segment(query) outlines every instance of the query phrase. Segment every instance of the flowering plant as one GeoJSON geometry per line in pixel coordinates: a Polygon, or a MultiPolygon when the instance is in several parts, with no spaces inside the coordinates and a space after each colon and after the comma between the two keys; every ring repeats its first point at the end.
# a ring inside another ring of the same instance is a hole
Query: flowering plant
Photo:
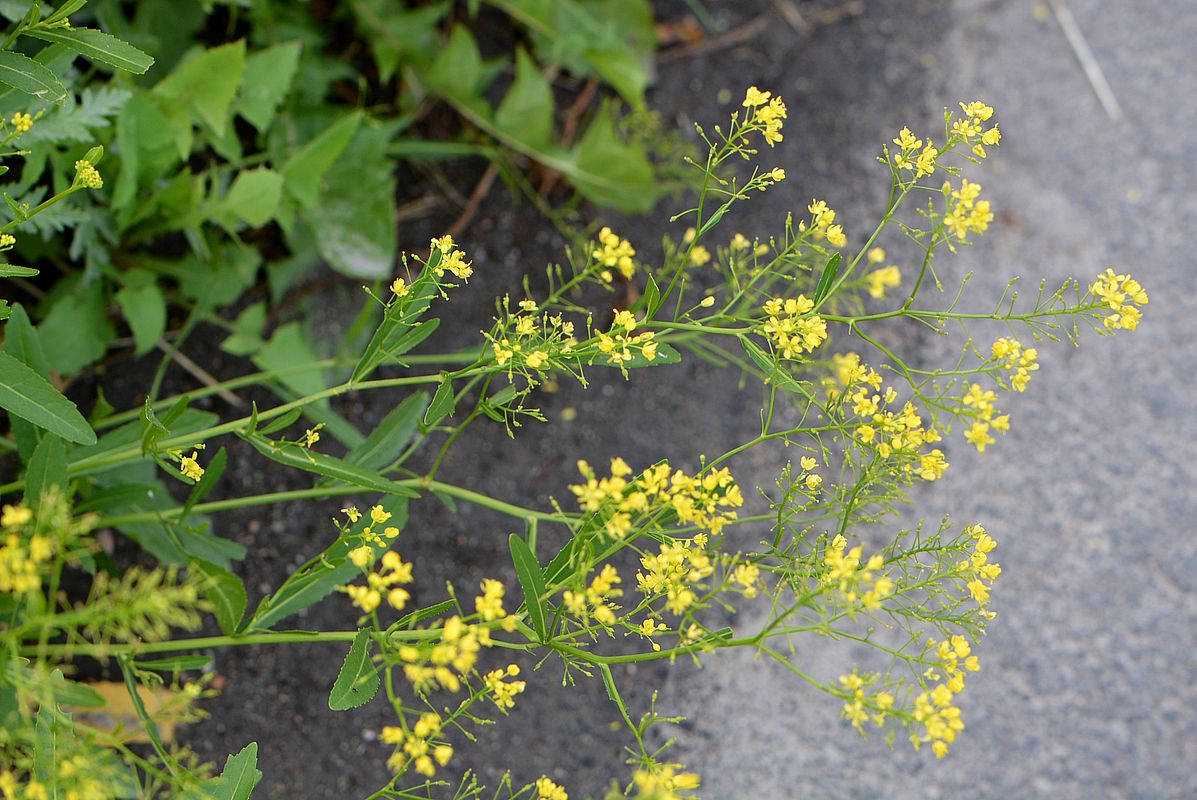
{"type": "MultiPolygon", "coordinates": [[[[946,756],[965,724],[958,699],[981,663],[974,649],[990,621],[997,541],[978,520],[889,531],[883,523],[915,484],[943,479],[949,469],[944,443],[954,438],[983,452],[1013,424],[1004,403],[1028,387],[1037,371],[1039,342],[1077,339],[1082,323],[1102,334],[1137,328],[1148,295],[1134,279],[1109,269],[1088,285],[1071,281],[1023,306],[1012,286],[992,310],[966,311],[942,302],[933,259],[987,231],[994,213],[964,172],[980,164],[1002,139],[991,108],[977,101],[945,113],[942,138],[902,130],[880,154],[891,188],[879,224],[854,246],[834,210],[819,199],[768,242],[715,233],[731,209],[787,178],[783,168],[757,165],[759,144],[780,142],[788,110],[780,98],[752,87],[727,125],[698,131],[708,148],[697,203],[678,215],[692,230],[655,260],[608,228],[549,271],[543,296],[503,297],[482,345],[430,372],[418,349],[440,324],[436,312],[476,266],[450,235],[433,240],[426,254],[407,258],[385,295],[370,294],[382,318],[343,382],[228,422],[188,407],[196,392],[100,419],[101,440],[81,449],[46,427],[23,478],[5,484],[0,574],[4,618],[0,639],[10,664],[0,681],[4,797],[117,796],[112,786],[137,786],[143,796],[247,797],[260,774],[253,744],[229,758],[220,774],[164,742],[138,687],[171,682],[186,701],[211,691],[194,674],[214,648],[340,642],[348,653],[328,695],[331,709],[347,712],[383,693],[395,719],[378,733],[393,777],[371,797],[432,797],[472,728],[513,708],[534,677],[500,652],[524,653],[559,664],[568,677],[598,675],[628,729],[631,775],[613,783],[608,798],[692,797],[701,779],[652,746],[645,734],[665,717],[629,707],[620,688],[625,665],[749,647],[834,697],[849,725],[946,756]],[[572,497],[545,509],[528,508],[440,479],[444,457],[475,422],[486,416],[511,431],[545,416],[530,403],[544,382],[600,369],[631,370],[675,364],[686,355],[717,358],[752,379],[761,392],[760,433],[724,454],[691,465],[578,462],[572,497]],[[430,495],[484,506],[515,521],[508,540],[516,581],[483,578],[475,595],[413,604],[422,565],[403,556],[408,505],[430,495]],[[345,496],[332,540],[248,614],[246,590],[231,568],[245,549],[207,531],[206,514],[287,500],[345,496]],[[83,726],[71,713],[97,699],[63,674],[79,656],[117,660],[153,753],[131,749],[122,733],[83,726]],[[340,458],[323,451],[321,426],[298,422],[303,411],[347,391],[410,391],[364,441],[340,458]],[[262,458],[314,476],[311,488],[204,503],[230,458],[204,448],[230,433],[248,442],[262,458]],[[902,318],[964,337],[956,364],[940,370],[915,367],[878,331],[902,318]],[[883,652],[888,667],[823,676],[807,673],[791,640],[813,633],[883,652]],[[163,566],[111,578],[96,566],[94,530],[134,530],[163,566]],[[185,500],[127,512],[116,498],[135,490],[123,471],[149,463],[192,487],[185,500]],[[743,488],[735,477],[738,457],[771,444],[793,449],[772,487],[743,488]],[[346,629],[280,632],[278,624],[334,593],[345,596],[346,629]],[[641,291],[632,303],[586,307],[578,298],[631,283],[641,291]],[[881,246],[898,235],[913,243],[922,256],[904,275],[881,246]],[[68,577],[94,575],[86,603],[62,591],[68,577]],[[762,610],[760,623],[724,625],[723,610],[762,610]],[[222,634],[187,638],[209,613],[222,634]],[[545,547],[549,529],[564,534],[564,547],[545,547]],[[1001,327],[981,348],[979,327],[1001,327]],[[737,160],[752,165],[748,175],[731,175],[737,160]]],[[[565,800],[569,776],[543,776],[521,787],[506,778],[494,796],[565,800]]],[[[454,797],[480,797],[481,788],[467,775],[454,797]]],[[[18,331],[34,353],[37,333],[26,325],[18,331]]]]}

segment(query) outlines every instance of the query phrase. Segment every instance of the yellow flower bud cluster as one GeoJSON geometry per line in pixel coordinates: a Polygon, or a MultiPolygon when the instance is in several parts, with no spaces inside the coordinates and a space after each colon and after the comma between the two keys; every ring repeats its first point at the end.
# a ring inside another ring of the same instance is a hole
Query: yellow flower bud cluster
{"type": "Polygon", "coordinates": [[[860,675],[855,668],[852,673],[838,676],[842,695],[846,695],[846,702],[841,711],[841,716],[851,722],[852,726],[864,734],[864,724],[871,720],[879,727],[884,725],[887,715],[894,706],[895,700],[893,695],[883,690],[869,697],[866,690],[877,682],[879,676],[875,674],[860,675]]]}
{"type": "Polygon", "coordinates": [[[615,584],[621,583],[617,568],[607,563],[593,579],[585,591],[566,590],[563,594],[563,605],[568,612],[583,621],[590,618],[604,627],[610,627],[616,620],[617,606],[609,602],[610,598],[622,595],[622,590],[615,588],[615,584]]]}
{"type": "Polygon", "coordinates": [[[1110,267],[1091,285],[1089,290],[1093,297],[1108,306],[1113,312],[1104,318],[1103,323],[1106,328],[1112,331],[1120,329],[1131,330],[1136,329],[1142,316],[1140,306],[1148,304],[1149,300],[1147,293],[1137,281],[1125,274],[1117,274],[1110,267]]]}
{"type": "Polygon", "coordinates": [[[75,162],[75,167],[76,171],[75,182],[77,185],[81,185],[87,188],[97,189],[103,186],[103,178],[93,164],[89,161],[82,159],[75,162]]]}
{"type": "MultiPolygon", "coordinates": [[[[558,314],[538,316],[539,307],[534,300],[526,299],[518,302],[519,312],[509,316],[501,325],[501,329],[491,334],[484,334],[490,342],[498,366],[523,366],[531,370],[543,371],[555,356],[569,356],[577,343],[574,333],[575,325],[558,314]]],[[[504,297],[504,307],[509,306],[509,298],[504,297]]]]}
{"type": "Polygon", "coordinates": [[[694,606],[698,599],[695,588],[706,588],[701,582],[714,573],[714,566],[705,551],[707,535],[699,534],[688,540],[676,540],[659,546],[658,554],[645,554],[641,559],[642,572],[637,571],[638,590],[649,599],[664,597],[666,609],[676,615],[681,615],[694,606]]]}
{"type": "Polygon", "coordinates": [[[16,135],[22,134],[29,131],[33,126],[34,120],[31,114],[20,112],[15,112],[11,119],[11,125],[16,135]]]}
{"type": "Polygon", "coordinates": [[[977,657],[971,655],[971,647],[966,638],[960,635],[954,635],[938,643],[934,639],[928,640],[929,655],[937,662],[937,666],[929,668],[925,674],[928,680],[943,680],[935,686],[918,695],[914,703],[913,720],[922,726],[922,734],[917,731],[911,734],[911,742],[917,751],[923,743],[930,743],[937,758],[943,758],[949,751],[949,745],[955,740],[957,733],[965,728],[960,709],[953,704],[954,697],[965,689],[964,672],[979,672],[980,666],[977,657]]]}
{"type": "Polygon", "coordinates": [[[898,266],[889,265],[871,272],[866,277],[866,288],[870,296],[875,299],[884,299],[886,288],[895,288],[901,284],[901,272],[898,266]]]}
{"type": "Polygon", "coordinates": [[[855,430],[856,439],[860,444],[874,447],[883,459],[899,454],[908,460],[903,469],[929,481],[940,479],[949,465],[940,449],[935,449],[925,453],[920,451],[920,447],[940,441],[942,437],[935,428],[926,428],[913,403],[907,401],[898,413],[884,407],[898,400],[897,392],[891,387],[882,388],[881,375],[860,362],[858,354],[849,353],[834,359],[837,378],[845,385],[842,393],[833,392],[834,396],[844,395],[851,404],[851,414],[861,419],[862,423],[855,430]]]}
{"type": "Polygon", "coordinates": [[[817,241],[825,238],[832,247],[841,248],[847,244],[847,238],[842,225],[834,224],[838,213],[829,207],[826,201],[814,199],[808,206],[808,212],[812,215],[810,225],[804,220],[800,221],[799,226],[800,232],[810,230],[810,235],[817,241]]]}
{"type": "Polygon", "coordinates": [[[537,793],[536,800],[569,800],[566,790],[546,776],[541,776],[535,783],[537,793]]]}
{"type": "Polygon", "coordinates": [[[988,200],[979,199],[982,186],[963,178],[960,187],[952,190],[950,182],[945,181],[942,188],[945,198],[950,197],[950,210],[943,217],[944,231],[953,238],[962,242],[966,242],[970,233],[983,234],[994,217],[988,200]]]}
{"type": "Polygon", "coordinates": [[[631,311],[615,309],[615,317],[609,332],[598,334],[598,349],[612,365],[621,366],[639,354],[649,361],[654,361],[657,355],[658,345],[654,340],[655,332],[649,331],[632,336],[632,332],[637,328],[638,322],[631,311]]]}
{"type": "Polygon", "coordinates": [[[892,140],[895,145],[901,149],[893,157],[894,164],[898,169],[915,172],[915,179],[934,173],[940,152],[929,139],[924,147],[923,139],[917,138],[907,127],[903,127],[897,138],[892,140]]]}
{"type": "Polygon", "coordinates": [[[1019,340],[1011,338],[1000,338],[993,343],[991,350],[992,355],[1004,369],[1008,370],[1011,387],[1016,391],[1024,392],[1031,378],[1031,373],[1039,370],[1037,348],[1024,348],[1019,340]]]}
{"type": "Polygon", "coordinates": [[[881,609],[882,601],[894,592],[895,582],[885,574],[877,575],[885,567],[885,558],[879,554],[872,555],[862,567],[861,562],[863,550],[860,545],[847,550],[847,542],[843,534],[837,534],[826,549],[823,561],[826,571],[822,577],[823,583],[836,585],[841,597],[847,605],[847,613],[853,617],[858,608],[867,611],[877,611],[881,609]]]}
{"type": "Polygon", "coordinates": [[[404,666],[404,676],[419,693],[426,693],[439,687],[452,692],[458,692],[462,686],[462,678],[466,677],[475,666],[481,648],[493,646],[489,623],[469,624],[455,614],[445,620],[439,638],[431,639],[428,646],[405,645],[399,648],[398,655],[404,666]]]}
{"type": "MultiPolygon", "coordinates": [[[[983,453],[988,445],[995,443],[995,439],[989,435],[991,428],[1004,434],[1009,430],[1009,415],[995,415],[997,410],[994,404],[997,395],[991,390],[984,390],[979,384],[971,383],[969,390],[961,397],[963,406],[972,408],[975,415],[979,417],[965,432],[965,439],[976,447],[978,451],[983,453]]],[[[1018,347],[1016,340],[999,340],[999,342],[1012,342],[1018,347]]],[[[1033,364],[1034,350],[1030,350],[1033,364]]],[[[1037,365],[1032,366],[1037,370],[1037,365]]]]}
{"type": "Polygon", "coordinates": [[[700,788],[701,780],[697,773],[676,771],[680,765],[664,765],[649,769],[638,769],[633,773],[632,782],[637,794],[629,796],[629,800],[684,800],[690,795],[682,795],[677,792],[690,791],[700,788]]]}
{"type": "MultiPolygon", "coordinates": [[[[992,584],[1001,573],[1001,566],[995,562],[990,563],[988,554],[997,547],[997,543],[985,530],[982,525],[973,525],[966,529],[966,533],[974,540],[972,553],[968,560],[963,561],[956,565],[957,571],[965,582],[965,586],[973,599],[982,607],[988,603],[992,584]]],[[[984,612],[983,615],[992,618],[992,612],[984,612]]]]}
{"type": "Polygon", "coordinates": [[[453,747],[444,741],[438,741],[442,728],[442,720],[438,714],[431,712],[421,715],[410,731],[398,726],[387,726],[382,729],[380,738],[384,743],[394,745],[395,749],[387,763],[389,768],[398,774],[405,770],[408,764],[412,765],[417,773],[430,778],[435,775],[437,765],[443,767],[452,759],[453,747]]]}
{"type": "MultiPolygon", "coordinates": [[[[341,588],[356,606],[366,613],[372,613],[380,606],[384,596],[389,606],[397,610],[402,610],[410,599],[410,593],[400,585],[412,583],[412,563],[403,561],[395,551],[388,551],[383,554],[381,561],[381,570],[366,572],[366,585],[348,585],[341,588]]],[[[356,564],[363,565],[358,563],[364,552],[367,559],[372,551],[369,546],[362,546],[350,552],[350,559],[356,564]]]]}
{"type": "Polygon", "coordinates": [[[3,542],[0,546],[0,593],[22,594],[40,589],[42,568],[53,558],[54,544],[50,538],[21,530],[33,520],[33,512],[24,505],[4,505],[0,516],[0,527],[4,532],[3,542]]]}
{"type": "Polygon", "coordinates": [[[456,245],[451,235],[447,234],[441,237],[432,239],[431,246],[432,251],[429,261],[437,278],[442,278],[447,271],[458,278],[466,281],[473,275],[472,262],[465,261],[465,255],[456,245]]]}
{"type": "Polygon", "coordinates": [[[483,683],[490,692],[490,700],[501,710],[507,711],[515,706],[515,697],[526,689],[526,682],[521,680],[515,681],[504,681],[504,678],[518,676],[520,671],[519,665],[511,664],[504,669],[498,669],[490,671],[483,676],[483,683]]]}

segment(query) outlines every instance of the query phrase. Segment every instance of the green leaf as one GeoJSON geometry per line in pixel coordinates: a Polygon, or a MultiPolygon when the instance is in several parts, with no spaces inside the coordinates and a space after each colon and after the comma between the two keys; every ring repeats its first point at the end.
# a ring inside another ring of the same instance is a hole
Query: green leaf
{"type": "Polygon", "coordinates": [[[426,428],[430,428],[455,412],[455,395],[450,377],[446,374],[442,379],[424,416],[423,423],[426,428]]]}
{"type": "Polygon", "coordinates": [[[26,420],[43,429],[56,434],[69,441],[87,445],[97,443],[96,435],[73,403],[56,390],[48,381],[29,367],[6,353],[0,353],[0,406],[13,415],[26,420]]]}
{"type": "Polygon", "coordinates": [[[619,138],[608,106],[603,106],[600,110],[571,154],[564,172],[583,195],[596,204],[609,205],[622,211],[643,213],[651,210],[658,199],[668,191],[658,180],[642,146],[635,143],[625,143],[619,138]]]}
{"type": "Polygon", "coordinates": [[[652,275],[648,275],[644,295],[644,305],[648,319],[652,319],[661,306],[661,297],[660,290],[655,280],[652,275]]]}
{"type": "Polygon", "coordinates": [[[258,746],[256,742],[248,745],[236,755],[228,757],[224,768],[215,785],[209,792],[210,800],[249,800],[262,775],[261,771],[257,769],[258,746]]]}
{"type": "Polygon", "coordinates": [[[54,703],[68,708],[79,709],[97,709],[104,708],[107,704],[105,698],[98,692],[85,684],[65,679],[60,671],[56,670],[52,673],[51,688],[54,703]]]}
{"type": "Polygon", "coordinates": [[[436,59],[424,76],[424,83],[434,92],[448,96],[474,107],[485,106],[485,102],[478,95],[483,74],[482,59],[473,36],[466,25],[454,25],[449,41],[440,51],[436,59]]]}
{"type": "Polygon", "coordinates": [[[444,16],[448,3],[439,2],[418,8],[406,9],[391,0],[354,0],[352,6],[358,21],[358,29],[368,42],[378,68],[380,81],[387,83],[403,61],[420,63],[440,51],[440,39],[438,25],[444,16]]]}
{"type": "Polygon", "coordinates": [[[285,190],[307,210],[314,208],[319,200],[321,185],[324,176],[341,155],[354,136],[363,118],[362,112],[352,112],[331,125],[319,135],[291,156],[281,170],[285,190]]]}
{"type": "Polygon", "coordinates": [[[156,283],[148,283],[137,288],[127,287],[116,293],[116,299],[134,336],[136,355],[142,355],[155,347],[165,331],[166,321],[166,305],[164,296],[156,283]]]}
{"type": "Polygon", "coordinates": [[[324,180],[316,207],[307,215],[320,253],[337,272],[354,278],[375,279],[392,275],[397,251],[396,208],[395,204],[396,182],[386,153],[389,137],[387,127],[360,127],[346,152],[336,163],[324,180]]]}
{"type": "Polygon", "coordinates": [[[804,385],[790,374],[775,357],[771,356],[745,336],[739,336],[739,340],[746,353],[764,374],[766,383],[772,383],[784,391],[799,394],[809,399],[813,397],[804,385]]]}
{"type": "Polygon", "coordinates": [[[143,661],[137,660],[133,662],[137,669],[162,672],[173,672],[177,670],[196,670],[204,668],[212,661],[212,656],[202,655],[179,655],[143,661]]]}
{"type": "MultiPolygon", "coordinates": [[[[623,368],[631,369],[667,365],[680,363],[682,355],[673,347],[664,343],[659,343],[654,359],[649,360],[640,354],[635,354],[632,359],[621,363],[623,368]]],[[[606,365],[602,359],[595,363],[606,365]]]]}
{"type": "Polygon", "coordinates": [[[66,101],[68,92],[56,75],[44,65],[26,56],[5,50],[0,50],[0,83],[49,103],[60,104],[66,101]]]}
{"type": "Polygon", "coordinates": [[[263,167],[240,172],[225,197],[210,208],[206,216],[217,221],[227,229],[234,229],[238,220],[252,227],[259,227],[267,223],[275,216],[281,200],[284,180],[283,176],[271,169],[263,167]]]}
{"type": "Polygon", "coordinates": [[[8,264],[0,264],[0,277],[32,277],[39,274],[39,270],[32,268],[8,264]]]}
{"type": "Polygon", "coordinates": [[[254,364],[264,371],[287,370],[283,373],[275,379],[300,396],[315,394],[328,387],[323,375],[323,368],[316,364],[317,358],[299,323],[292,322],[279,327],[265,346],[251,357],[254,364]],[[293,368],[312,363],[311,369],[299,371],[293,368]]]}
{"type": "Polygon", "coordinates": [[[50,368],[61,375],[70,375],[102,358],[107,351],[107,346],[115,337],[115,332],[107,317],[107,302],[102,281],[96,280],[87,286],[64,292],[38,326],[39,334],[50,368]]]}
{"type": "Polygon", "coordinates": [[[154,88],[154,95],[170,99],[188,109],[195,120],[204,124],[218,136],[222,136],[229,121],[231,105],[243,80],[245,68],[245,41],[239,41],[212,48],[183,63],[154,88]]]}
{"type": "Polygon", "coordinates": [[[355,368],[352,380],[357,381],[362,380],[383,363],[402,364],[401,356],[418,346],[436,331],[440,323],[440,318],[433,318],[409,327],[400,324],[387,327],[386,335],[379,343],[377,347],[371,347],[369,356],[361,358],[355,368]]]}
{"type": "Polygon", "coordinates": [[[548,622],[542,599],[545,593],[543,572],[534,554],[520,535],[513,533],[509,537],[509,545],[518,579],[523,590],[529,621],[542,642],[548,639],[548,622]]]}
{"type": "Polygon", "coordinates": [[[146,396],[140,413],[141,429],[140,444],[143,454],[156,452],[158,442],[167,437],[170,433],[166,423],[160,420],[153,409],[150,397],[146,396]]]}
{"type": "Polygon", "coordinates": [[[262,436],[245,434],[241,436],[261,453],[275,462],[304,471],[317,474],[359,487],[392,495],[407,497],[419,497],[416,491],[382,477],[376,473],[348,463],[340,459],[293,445],[280,445],[262,436]]]}
{"type": "Polygon", "coordinates": [[[378,470],[394,461],[407,447],[417,429],[421,413],[428,406],[429,396],[427,392],[420,391],[409,396],[398,406],[388,413],[381,423],[374,428],[363,443],[346,454],[345,460],[364,469],[378,470]]]}
{"type": "Polygon", "coordinates": [[[494,123],[511,137],[520,141],[529,147],[541,150],[548,148],[552,143],[553,99],[549,84],[532,58],[521,47],[517,52],[515,66],[515,80],[494,114],[494,123]]]}
{"type": "Polygon", "coordinates": [[[64,490],[69,484],[68,469],[63,442],[60,437],[52,434],[45,434],[31,456],[26,475],[26,497],[30,506],[37,507],[44,492],[52,486],[57,486],[64,490]]]}
{"type": "Polygon", "coordinates": [[[816,309],[825,297],[826,297],[838,275],[842,259],[841,254],[837,252],[832,255],[825,266],[818,283],[813,300],[816,309]]]}
{"type": "Polygon", "coordinates": [[[283,43],[250,55],[246,63],[244,84],[233,109],[260,132],[265,132],[269,127],[279,107],[289,90],[298,65],[302,44],[297,41],[283,43]]]}
{"type": "Polygon", "coordinates": [[[205,576],[205,581],[201,589],[205,597],[212,603],[213,613],[222,632],[228,636],[236,631],[243,617],[247,602],[247,594],[243,583],[235,574],[213,563],[197,559],[191,562],[191,566],[205,576]]]}
{"type": "Polygon", "coordinates": [[[137,74],[144,74],[154,62],[153,58],[135,47],[113,36],[98,30],[85,28],[49,28],[41,26],[23,30],[22,33],[45,41],[61,45],[94,61],[137,74]]]}
{"type": "Polygon", "coordinates": [[[380,678],[370,656],[372,641],[370,629],[360,629],[354,638],[330,693],[328,704],[332,711],[343,711],[362,706],[373,698],[379,688],[380,678]]]}

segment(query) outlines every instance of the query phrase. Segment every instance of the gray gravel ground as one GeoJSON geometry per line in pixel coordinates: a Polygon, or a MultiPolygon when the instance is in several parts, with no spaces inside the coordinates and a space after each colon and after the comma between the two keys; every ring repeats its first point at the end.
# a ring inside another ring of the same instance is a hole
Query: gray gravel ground
{"type": "MultiPolygon", "coordinates": [[[[678,758],[704,775],[707,798],[902,797],[1181,798],[1197,796],[1197,541],[1192,536],[1197,510],[1197,469],[1187,451],[1197,432],[1192,416],[1197,318],[1183,307],[1192,302],[1197,140],[1197,6],[1187,0],[1118,4],[1073,0],[1068,4],[1126,115],[1116,123],[1106,115],[1049,8],[1028,3],[956,2],[926,51],[898,47],[896,60],[934,64],[911,126],[931,121],[946,102],[982,98],[997,108],[1005,139],[978,177],[999,216],[995,228],[960,259],[943,262],[946,283],[974,269],[969,297],[983,304],[1016,275],[1057,285],[1072,275],[1086,282],[1110,264],[1139,278],[1152,292],[1145,323],[1134,335],[1084,336],[1080,350],[1065,344],[1042,346],[1042,367],[1027,393],[1011,403],[1013,431],[982,457],[955,445],[948,478],[919,493],[916,509],[921,516],[983,521],[998,540],[1003,571],[992,602],[999,615],[979,649],[983,667],[960,700],[969,726],[944,762],[898,744],[892,754],[878,737],[862,742],[837,717],[836,703],[748,653],[709,658],[700,672],[675,672],[663,694],[693,721],[679,731],[678,758]]],[[[839,124],[851,124],[849,161],[868,159],[880,138],[858,145],[876,126],[857,110],[839,124]]],[[[802,661],[824,679],[840,674],[843,655],[820,652],[802,661]]],[[[770,86],[788,97],[819,80],[779,70],[770,86]]],[[[892,116],[874,81],[863,88],[858,108],[892,116]]],[[[857,22],[864,42],[872,25],[867,15],[857,22]]],[[[867,211],[868,197],[852,196],[867,211]]]]}

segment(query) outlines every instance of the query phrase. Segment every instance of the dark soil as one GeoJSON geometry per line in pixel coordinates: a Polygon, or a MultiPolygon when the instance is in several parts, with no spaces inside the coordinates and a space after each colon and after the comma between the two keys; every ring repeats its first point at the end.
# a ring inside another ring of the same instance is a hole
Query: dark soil
{"type": "MultiPolygon", "coordinates": [[[[666,122],[689,132],[697,120],[709,127],[730,115],[751,83],[781,94],[790,108],[785,142],[764,160],[785,167],[791,179],[753,203],[723,230],[763,235],[779,232],[787,211],[801,213],[812,196],[825,197],[857,237],[877,212],[884,188],[871,156],[887,131],[928,121],[922,99],[928,92],[928,67],[920,60],[944,25],[937,3],[800,3],[755,1],[709,3],[722,27],[702,45],[666,51],[649,101],[666,122]],[[782,8],[800,11],[801,20],[787,21],[782,8]],[[749,39],[728,35],[748,25],[749,39]]],[[[448,456],[437,477],[520,504],[547,508],[550,496],[567,503],[577,457],[600,463],[617,453],[638,467],[664,457],[691,468],[702,454],[718,455],[751,435],[758,424],[756,390],[739,390],[734,374],[691,360],[676,368],[642,370],[625,382],[618,375],[593,371],[589,390],[568,384],[538,399],[551,424],[525,426],[512,441],[498,424],[480,422],[448,456]],[[562,421],[565,408],[577,409],[576,421],[562,421]]],[[[393,717],[380,699],[351,713],[329,712],[327,692],[345,654],[341,645],[232,648],[214,654],[222,695],[204,704],[213,719],[186,731],[182,738],[204,758],[218,763],[255,740],[264,777],[255,796],[265,798],[363,797],[387,781],[386,749],[374,736],[393,717]]],[[[547,773],[567,785],[572,797],[601,796],[613,778],[627,775],[625,747],[631,742],[597,677],[563,689],[559,663],[549,660],[536,672],[526,663],[529,686],[509,718],[479,732],[476,744],[460,740],[449,779],[468,765],[490,784],[510,768],[517,785],[547,773]]],[[[497,185],[461,241],[475,262],[476,277],[445,306],[445,335],[430,346],[440,352],[475,341],[490,317],[494,296],[519,293],[522,275],[538,275],[548,261],[561,259],[562,238],[531,206],[515,202],[497,185]]],[[[506,539],[514,520],[463,504],[453,512],[433,497],[415,503],[398,548],[416,567],[416,600],[422,604],[443,598],[447,580],[467,594],[487,575],[515,585],[506,539]]],[[[344,502],[338,499],[221,514],[215,532],[245,543],[251,555],[235,567],[250,592],[250,608],[335,535],[330,521],[344,502]]],[[[230,467],[214,499],[303,487],[304,476],[270,468],[246,447],[229,441],[230,467]]],[[[356,312],[361,293],[352,283],[333,283],[308,310],[310,325],[327,332],[344,328],[356,312]]],[[[618,224],[649,260],[662,233],[680,236],[682,224],[665,224],[679,204],[666,201],[656,215],[618,224]]],[[[345,598],[336,595],[282,627],[350,629],[357,615],[345,598]]],[[[379,393],[344,398],[336,408],[364,431],[380,420],[403,396],[379,393]]],[[[616,672],[634,715],[647,711],[652,690],[662,684],[664,666],[616,672]]],[[[453,221],[456,208],[439,215],[405,222],[400,242],[416,250],[453,221]]],[[[240,365],[220,358],[215,331],[210,345],[192,339],[193,356],[221,377],[235,374],[240,365]]],[[[137,384],[111,374],[105,385],[109,397],[136,401],[137,384]]],[[[482,168],[455,166],[458,192],[468,196],[482,168]]],[[[678,2],[659,12],[674,23],[685,17],[686,5],[678,2]]]]}

